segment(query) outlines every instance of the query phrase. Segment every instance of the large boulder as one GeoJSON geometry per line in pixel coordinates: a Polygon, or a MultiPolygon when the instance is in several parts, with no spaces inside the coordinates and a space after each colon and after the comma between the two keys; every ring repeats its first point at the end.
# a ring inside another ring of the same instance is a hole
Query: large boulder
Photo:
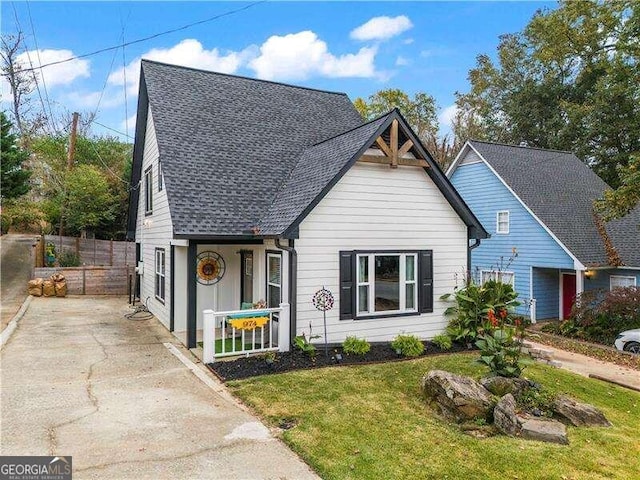
{"type": "Polygon", "coordinates": [[[569,444],[565,425],[555,420],[532,418],[523,418],[520,433],[522,437],[527,439],[562,444],[569,444]]]}
{"type": "Polygon", "coordinates": [[[562,395],[557,397],[553,403],[552,408],[555,414],[562,420],[574,426],[603,426],[607,427],[611,425],[602,412],[592,405],[578,402],[567,396],[562,395]]]}
{"type": "Polygon", "coordinates": [[[510,436],[515,436],[519,435],[521,427],[519,419],[516,413],[516,402],[514,396],[510,393],[509,393],[502,397],[495,407],[493,413],[495,427],[501,432],[510,436]]]}
{"type": "Polygon", "coordinates": [[[516,396],[531,386],[528,380],[520,378],[510,378],[499,376],[484,377],[480,381],[483,387],[496,396],[502,397],[508,394],[512,394],[516,396]]]}
{"type": "Polygon", "coordinates": [[[491,395],[482,385],[470,378],[439,370],[434,370],[427,373],[422,379],[421,386],[425,397],[438,405],[443,415],[458,422],[482,418],[489,419],[493,408],[491,395]]]}

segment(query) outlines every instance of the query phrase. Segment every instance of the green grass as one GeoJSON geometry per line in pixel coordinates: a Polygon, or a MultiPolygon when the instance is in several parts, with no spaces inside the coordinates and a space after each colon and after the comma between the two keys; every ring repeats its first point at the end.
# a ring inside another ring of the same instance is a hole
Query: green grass
{"type": "MultiPolygon", "coordinates": [[[[225,352],[231,352],[233,348],[233,338],[225,338],[224,341],[225,352]]],[[[243,346],[242,341],[240,337],[235,337],[235,348],[237,352],[243,350],[243,346]]],[[[222,353],[222,339],[217,339],[215,342],[215,353],[222,353]]],[[[245,345],[245,349],[251,349],[253,344],[249,343],[245,345]]],[[[202,348],[203,346],[203,342],[198,342],[197,345],[202,348]]]]}
{"type": "Polygon", "coordinates": [[[283,433],[283,440],[325,479],[564,479],[638,479],[640,470],[640,394],[618,387],[539,364],[529,367],[524,375],[541,383],[553,392],[567,393],[582,401],[592,403],[602,410],[614,426],[610,428],[568,428],[569,447],[498,436],[479,440],[463,433],[459,428],[440,419],[421,397],[419,386],[421,376],[431,369],[443,369],[479,378],[486,371],[473,363],[473,355],[458,354],[425,358],[406,362],[300,371],[229,382],[232,391],[261,415],[269,424],[276,425],[285,417],[297,420],[297,427],[283,433]]]}

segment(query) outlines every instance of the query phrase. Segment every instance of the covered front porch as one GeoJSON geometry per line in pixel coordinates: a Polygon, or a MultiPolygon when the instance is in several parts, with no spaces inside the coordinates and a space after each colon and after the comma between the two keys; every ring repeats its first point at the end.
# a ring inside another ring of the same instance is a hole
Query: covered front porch
{"type": "Polygon", "coordinates": [[[542,267],[531,267],[531,296],[532,300],[531,313],[532,320],[561,319],[568,318],[577,298],[585,291],[585,282],[591,274],[582,270],[558,269],[542,267]]]}
{"type": "Polygon", "coordinates": [[[290,258],[288,242],[265,239],[208,240],[204,239],[172,241],[171,291],[170,329],[189,349],[202,346],[205,353],[216,354],[244,353],[247,349],[254,351],[266,351],[273,349],[289,348],[289,284],[290,258]]]}

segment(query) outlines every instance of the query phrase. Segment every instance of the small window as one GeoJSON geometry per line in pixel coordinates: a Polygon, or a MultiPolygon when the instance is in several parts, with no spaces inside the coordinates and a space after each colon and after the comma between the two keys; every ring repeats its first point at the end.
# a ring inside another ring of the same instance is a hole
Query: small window
{"type": "Polygon", "coordinates": [[[163,189],[163,182],[162,163],[160,162],[158,162],[158,191],[162,191],[163,189]]]}
{"type": "Polygon", "coordinates": [[[163,303],[165,299],[165,280],[166,276],[165,271],[165,250],[160,248],[155,248],[155,297],[163,303]]]}
{"type": "Polygon", "coordinates": [[[357,316],[396,313],[417,312],[417,253],[386,253],[357,254],[356,271],[357,285],[356,296],[357,316]]]}
{"type": "Polygon", "coordinates": [[[510,216],[509,211],[498,211],[497,214],[497,226],[496,230],[498,234],[508,234],[509,232],[510,224],[509,226],[510,220],[510,216]]]}
{"type": "Polygon", "coordinates": [[[267,253],[267,308],[278,308],[282,300],[281,292],[282,286],[281,264],[282,258],[280,254],[274,253],[267,253]]]}
{"type": "Polygon", "coordinates": [[[621,276],[611,275],[610,278],[610,290],[617,288],[633,287],[636,286],[636,276],[621,276]]]}
{"type": "Polygon", "coordinates": [[[152,177],[152,167],[149,167],[145,172],[144,180],[145,198],[145,214],[148,215],[152,213],[153,209],[153,200],[152,177]]]}
{"type": "Polygon", "coordinates": [[[500,271],[495,271],[481,270],[481,285],[491,280],[496,281],[513,286],[515,286],[515,277],[514,272],[500,271]]]}

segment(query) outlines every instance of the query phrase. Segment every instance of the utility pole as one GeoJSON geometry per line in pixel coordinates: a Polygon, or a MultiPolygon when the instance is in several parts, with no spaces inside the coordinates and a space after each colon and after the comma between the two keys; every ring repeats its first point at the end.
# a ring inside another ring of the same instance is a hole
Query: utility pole
{"type": "MultiPolygon", "coordinates": [[[[77,135],[77,128],[79,117],[79,113],[75,112],[73,114],[70,136],[67,160],[67,174],[69,174],[73,167],[77,135]]],[[[59,233],[60,241],[62,236],[64,224],[64,210],[66,205],[67,197],[65,191],[64,196],[63,204],[61,205],[60,216],[59,233]]]]}

